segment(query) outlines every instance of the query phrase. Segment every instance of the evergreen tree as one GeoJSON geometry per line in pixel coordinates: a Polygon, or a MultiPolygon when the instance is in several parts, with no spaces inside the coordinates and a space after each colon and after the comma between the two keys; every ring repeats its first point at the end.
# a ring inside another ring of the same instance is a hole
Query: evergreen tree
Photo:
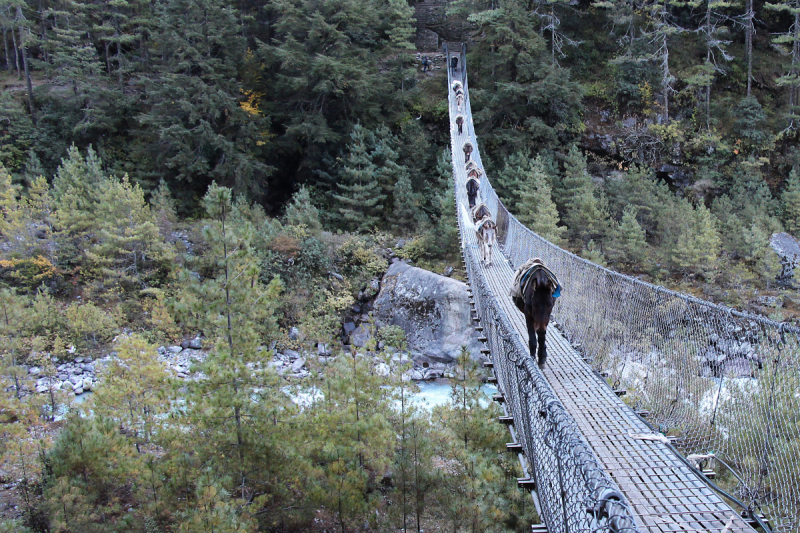
{"type": "Polygon", "coordinates": [[[343,160],[338,187],[339,194],[334,194],[334,198],[339,204],[338,210],[342,217],[345,227],[361,232],[376,228],[379,224],[386,195],[382,192],[381,185],[378,179],[378,170],[373,162],[370,151],[370,146],[374,141],[374,135],[357,123],[351,134],[351,142],[347,148],[347,154],[343,160]]]}
{"type": "MultiPolygon", "coordinates": [[[[65,237],[70,240],[74,246],[78,246],[78,242],[86,238],[95,225],[96,219],[96,208],[99,201],[99,196],[103,190],[106,178],[101,168],[102,164],[94,151],[90,146],[84,159],[79,150],[73,145],[68,151],[67,158],[63,159],[53,180],[52,194],[55,211],[55,224],[65,237]]],[[[68,253],[68,257],[73,257],[78,251],[73,249],[68,253]]]]}
{"type": "MultiPolygon", "coordinates": [[[[724,22],[728,19],[721,11],[732,6],[732,2],[725,0],[705,0],[705,13],[698,31],[703,35],[706,52],[705,62],[698,70],[698,74],[687,80],[688,84],[704,87],[704,103],[706,128],[711,129],[711,89],[717,74],[725,72],[720,66],[721,61],[729,61],[734,58],[727,52],[727,46],[730,42],[723,39],[728,34],[728,29],[724,22]]],[[[694,3],[690,1],[689,5],[694,8],[701,6],[701,2],[694,3]]]]}
{"type": "Polygon", "coordinates": [[[403,173],[399,178],[394,188],[394,208],[392,212],[392,220],[394,228],[399,228],[405,232],[412,231],[415,226],[419,209],[418,195],[413,191],[410,178],[407,173],[403,173]]]}
{"type": "Polygon", "coordinates": [[[786,231],[795,236],[800,236],[800,172],[797,167],[793,167],[787,180],[781,199],[783,211],[783,221],[786,231]]]}
{"type": "Polygon", "coordinates": [[[124,286],[134,285],[139,289],[143,289],[156,280],[160,270],[167,271],[173,258],[172,250],[165,244],[159,232],[155,217],[144,199],[144,193],[138,185],[132,185],[125,175],[122,180],[108,179],[100,194],[95,212],[98,242],[86,253],[88,258],[100,266],[105,274],[124,286]]]}
{"type": "Polygon", "coordinates": [[[150,442],[165,416],[169,413],[172,406],[170,379],[163,365],[158,359],[158,353],[154,345],[149,344],[140,337],[132,336],[124,336],[118,342],[116,349],[117,357],[102,368],[100,383],[92,398],[92,408],[94,413],[114,421],[132,437],[138,452],[141,443],[150,442]]]}
{"type": "Polygon", "coordinates": [[[326,366],[322,401],[317,402],[312,409],[309,429],[318,434],[310,451],[318,470],[317,480],[310,492],[312,498],[336,514],[340,529],[343,533],[362,516],[371,519],[377,496],[369,490],[370,477],[382,476],[394,457],[392,443],[395,439],[395,433],[387,417],[391,410],[391,396],[383,389],[389,385],[389,378],[374,371],[372,359],[359,353],[340,354],[333,363],[326,366]]]}
{"type": "Polygon", "coordinates": [[[694,209],[690,216],[685,222],[682,230],[677,240],[673,253],[673,260],[676,267],[688,272],[700,274],[707,279],[713,277],[718,268],[718,258],[722,243],[717,230],[715,220],[711,212],[704,206],[700,205],[694,209]]]}
{"type": "Polygon", "coordinates": [[[644,231],[636,220],[637,209],[631,206],[627,206],[624,211],[621,223],[617,226],[614,232],[614,237],[610,246],[611,255],[623,263],[635,267],[642,268],[648,257],[648,246],[646,240],[644,231]]]}
{"type": "Polygon", "coordinates": [[[505,160],[503,168],[498,172],[494,181],[497,192],[507,209],[513,212],[518,212],[518,206],[521,193],[532,172],[532,161],[528,154],[524,152],[514,152],[505,160]]]}
{"type": "Polygon", "coordinates": [[[155,164],[171,171],[171,178],[185,183],[197,192],[204,190],[212,178],[233,189],[238,193],[261,193],[264,180],[271,170],[262,160],[268,122],[259,112],[251,113],[238,103],[243,89],[237,70],[243,61],[247,46],[242,36],[236,8],[221,0],[162,0],[155,5],[156,23],[152,32],[159,35],[154,51],[155,72],[144,79],[150,108],[138,117],[148,136],[145,156],[152,158],[155,164]]]}
{"type": "Polygon", "coordinates": [[[256,230],[234,203],[231,190],[212,184],[203,201],[209,220],[203,232],[209,248],[205,279],[201,280],[186,272],[182,273],[179,291],[172,305],[176,315],[186,327],[203,332],[210,346],[207,358],[199,368],[207,378],[191,383],[183,413],[193,432],[177,442],[176,446],[197,455],[199,464],[205,464],[220,472],[226,472],[225,489],[245,497],[251,488],[266,495],[258,501],[282,501],[296,488],[295,481],[284,469],[289,465],[298,470],[303,468],[302,458],[287,458],[294,451],[285,445],[286,432],[281,431],[280,424],[296,415],[292,404],[278,385],[278,378],[271,366],[260,366],[264,356],[258,349],[276,333],[276,307],[282,284],[278,277],[265,287],[260,280],[260,261],[252,246],[256,230]]]}
{"type": "Polygon", "coordinates": [[[563,236],[568,228],[562,226],[558,226],[559,218],[556,206],[552,199],[551,188],[549,184],[551,180],[546,173],[541,159],[537,157],[533,162],[531,172],[526,182],[521,185],[518,219],[530,229],[554,244],[559,245],[563,242],[563,236]]]}
{"type": "Polygon", "coordinates": [[[291,202],[286,211],[286,224],[296,226],[303,226],[313,235],[319,235],[322,231],[322,226],[319,217],[319,212],[312,202],[308,187],[301,187],[298,192],[294,194],[291,202]]]}
{"type": "Polygon", "coordinates": [[[763,151],[771,149],[774,140],[772,135],[766,125],[767,116],[758,100],[752,96],[748,96],[740,101],[733,109],[732,114],[734,118],[734,126],[737,132],[737,139],[741,139],[743,146],[747,151],[744,153],[758,155],[763,151]]]}
{"type": "Polygon", "coordinates": [[[176,203],[165,180],[161,179],[158,187],[151,195],[150,202],[150,207],[161,235],[168,242],[172,240],[172,232],[175,225],[178,221],[176,203]]]}
{"type": "Polygon", "coordinates": [[[588,172],[585,158],[574,145],[565,160],[564,197],[562,201],[565,206],[564,222],[569,229],[568,235],[573,242],[580,243],[580,248],[585,247],[591,239],[598,243],[604,238],[609,229],[609,217],[607,203],[604,195],[594,184],[588,172]]]}
{"type": "Polygon", "coordinates": [[[501,159],[516,151],[535,153],[541,150],[555,147],[575,134],[580,123],[581,87],[570,79],[569,71],[552,63],[552,54],[540,32],[541,19],[535,12],[531,12],[530,3],[519,0],[501,0],[491,5],[483,4],[482,10],[474,9],[467,3],[463,4],[464,14],[483,36],[468,53],[472,84],[470,96],[476,125],[491,124],[487,131],[478,133],[488,152],[501,159]]]}
{"type": "Polygon", "coordinates": [[[800,0],[783,0],[778,3],[765,2],[765,8],[789,14],[794,21],[787,31],[773,38],[773,42],[782,49],[783,53],[791,57],[790,64],[787,72],[775,80],[778,85],[788,87],[789,91],[788,106],[786,117],[788,124],[786,129],[796,129],[798,117],[798,105],[800,105],[800,0]]]}

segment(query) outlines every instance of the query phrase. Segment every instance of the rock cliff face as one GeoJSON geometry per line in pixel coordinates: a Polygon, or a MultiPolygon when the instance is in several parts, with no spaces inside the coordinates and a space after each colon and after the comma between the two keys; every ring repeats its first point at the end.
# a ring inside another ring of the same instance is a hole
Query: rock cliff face
{"type": "Polygon", "coordinates": [[[406,332],[409,350],[415,362],[423,366],[439,367],[453,364],[462,347],[466,345],[474,359],[480,359],[481,344],[471,321],[467,284],[400,262],[392,265],[386,273],[381,284],[381,290],[374,303],[374,315],[380,325],[397,325],[406,332]]]}
{"type": "Polygon", "coordinates": [[[780,258],[782,266],[782,272],[778,279],[789,280],[794,277],[794,269],[800,266],[800,244],[789,233],[776,233],[771,236],[770,243],[773,249],[780,258]]]}

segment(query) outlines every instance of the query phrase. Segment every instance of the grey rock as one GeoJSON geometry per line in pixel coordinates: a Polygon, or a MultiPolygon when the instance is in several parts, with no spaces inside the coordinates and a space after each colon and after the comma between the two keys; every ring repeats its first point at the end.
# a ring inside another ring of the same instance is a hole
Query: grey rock
{"type": "Polygon", "coordinates": [[[350,336],[350,340],[351,344],[357,347],[361,348],[365,346],[371,337],[369,330],[364,327],[364,325],[361,325],[352,332],[350,336]]]}
{"type": "Polygon", "coordinates": [[[169,351],[168,352],[172,354],[177,354],[179,353],[184,349],[180,346],[170,346],[167,350],[169,351]]]}
{"type": "Polygon", "coordinates": [[[369,300],[375,297],[379,293],[381,285],[379,279],[372,279],[361,292],[361,301],[369,300]]]}
{"type": "Polygon", "coordinates": [[[293,361],[299,358],[300,354],[294,350],[286,349],[284,350],[283,351],[283,355],[289,359],[289,360],[293,361]]]}
{"type": "Polygon", "coordinates": [[[430,368],[425,371],[424,376],[425,380],[432,380],[440,378],[443,376],[443,371],[439,369],[431,368],[430,368]]]}
{"type": "Polygon", "coordinates": [[[420,362],[452,364],[461,351],[462,346],[466,346],[474,360],[481,360],[480,350],[482,346],[471,320],[471,313],[466,284],[404,263],[395,263],[389,267],[382,281],[380,292],[374,302],[374,316],[381,323],[400,326],[406,333],[409,350],[425,357],[420,362]]]}
{"type": "Polygon", "coordinates": [[[65,373],[61,373],[57,375],[57,378],[62,381],[67,380],[69,376],[65,373]]]}
{"type": "Polygon", "coordinates": [[[329,354],[328,350],[325,344],[323,343],[318,343],[317,347],[317,351],[318,355],[323,356],[325,356],[329,354]]]}
{"type": "Polygon", "coordinates": [[[452,266],[447,266],[449,267],[446,267],[443,273],[444,276],[449,277],[453,275],[454,269],[452,266]]]}
{"type": "Polygon", "coordinates": [[[291,327],[288,335],[290,340],[297,340],[301,337],[300,331],[297,327],[291,327]]]}
{"type": "Polygon", "coordinates": [[[305,359],[301,357],[301,358],[296,359],[292,364],[291,368],[293,373],[295,373],[300,372],[305,364],[305,359]]]}
{"type": "Polygon", "coordinates": [[[92,390],[93,385],[93,381],[90,377],[85,377],[82,382],[82,387],[84,391],[88,391],[92,390]]]}
{"type": "Polygon", "coordinates": [[[755,299],[759,306],[760,305],[765,307],[778,308],[783,307],[783,299],[779,297],[775,296],[761,296],[755,299]]]}
{"type": "Polygon", "coordinates": [[[189,348],[189,341],[187,340],[183,340],[180,345],[181,349],[185,349],[189,348]]]}
{"type": "MultiPolygon", "coordinates": [[[[361,312],[361,306],[357,303],[351,306],[351,311],[356,314],[362,313],[361,312]]],[[[358,297],[361,298],[363,297],[363,292],[358,294],[362,295],[360,296],[358,297]]]]}
{"type": "Polygon", "coordinates": [[[395,246],[396,249],[403,249],[406,244],[406,240],[402,239],[398,240],[395,246]]]}
{"type": "Polygon", "coordinates": [[[401,260],[397,257],[393,257],[391,260],[391,264],[395,264],[401,262],[401,260]]]}
{"type": "Polygon", "coordinates": [[[68,379],[72,384],[77,386],[78,384],[82,383],[82,377],[77,375],[72,374],[68,379]]]}
{"type": "Polygon", "coordinates": [[[770,245],[780,259],[782,267],[782,271],[778,279],[787,280],[793,278],[794,269],[800,266],[800,245],[794,237],[787,233],[776,233],[771,236],[770,245]]]}
{"type": "Polygon", "coordinates": [[[347,322],[343,324],[343,330],[345,335],[350,335],[356,328],[356,327],[355,323],[351,322],[347,322]]]}
{"type": "Polygon", "coordinates": [[[410,376],[412,380],[416,381],[420,381],[424,380],[424,376],[422,372],[416,369],[415,369],[410,372],[410,376]]]}
{"type": "Polygon", "coordinates": [[[58,371],[63,371],[66,367],[67,369],[67,364],[59,364],[57,368],[58,371]]]}
{"type": "Polygon", "coordinates": [[[328,271],[328,275],[340,281],[344,281],[344,277],[342,275],[332,271],[328,271]]]}
{"type": "Polygon", "coordinates": [[[76,364],[80,364],[84,362],[84,357],[77,357],[74,359],[74,363],[76,364]]]}
{"type": "Polygon", "coordinates": [[[168,352],[167,351],[166,347],[162,346],[159,346],[157,349],[158,353],[162,355],[164,355],[168,352]]]}
{"type": "Polygon", "coordinates": [[[636,119],[632,117],[625,119],[622,122],[622,126],[625,128],[634,128],[636,125],[636,119]]]}
{"type": "Polygon", "coordinates": [[[375,366],[375,373],[380,376],[388,376],[391,372],[390,366],[385,363],[382,362],[375,366]]]}
{"type": "Polygon", "coordinates": [[[202,347],[202,340],[199,336],[189,341],[189,345],[188,347],[195,350],[200,350],[202,347]]]}
{"type": "Polygon", "coordinates": [[[36,366],[32,366],[28,369],[28,373],[31,375],[37,375],[41,373],[41,368],[40,368],[36,366]]]}

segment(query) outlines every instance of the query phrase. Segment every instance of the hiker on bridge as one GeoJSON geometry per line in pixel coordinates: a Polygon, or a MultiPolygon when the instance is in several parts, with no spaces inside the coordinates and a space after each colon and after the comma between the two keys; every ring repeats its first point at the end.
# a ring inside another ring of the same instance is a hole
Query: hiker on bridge
{"type": "Polygon", "coordinates": [[[451,59],[450,64],[453,77],[454,75],[458,65],[458,57],[454,55],[451,59]]]}

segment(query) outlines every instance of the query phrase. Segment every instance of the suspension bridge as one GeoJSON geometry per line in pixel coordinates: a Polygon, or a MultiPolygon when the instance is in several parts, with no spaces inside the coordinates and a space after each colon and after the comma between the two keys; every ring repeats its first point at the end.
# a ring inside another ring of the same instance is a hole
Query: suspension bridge
{"type": "Polygon", "coordinates": [[[487,367],[492,368],[501,393],[495,398],[502,404],[513,438],[507,449],[517,452],[526,475],[517,482],[530,490],[542,523],[533,529],[552,533],[580,531],[649,532],[684,531],[738,532],[760,530],[782,532],[800,531],[800,354],[797,328],[720,306],[610,271],[557,247],[527,229],[501,204],[485,172],[480,178],[479,202],[486,203],[497,223],[501,251],[489,267],[482,262],[473,223],[467,207],[464,143],[468,141],[475,147],[470,157],[483,169],[471,113],[466,65],[466,46],[460,49],[449,53],[445,45],[457,218],[476,321],[487,345],[487,367]],[[540,257],[559,278],[563,287],[547,337],[548,362],[541,371],[530,357],[524,318],[507,295],[517,266],[532,257],[540,257]],[[456,78],[463,83],[464,100],[460,108],[451,85],[456,78]],[[454,121],[459,114],[464,117],[462,134],[454,121]],[[457,70],[449,69],[451,57],[459,57],[457,70]]]}

